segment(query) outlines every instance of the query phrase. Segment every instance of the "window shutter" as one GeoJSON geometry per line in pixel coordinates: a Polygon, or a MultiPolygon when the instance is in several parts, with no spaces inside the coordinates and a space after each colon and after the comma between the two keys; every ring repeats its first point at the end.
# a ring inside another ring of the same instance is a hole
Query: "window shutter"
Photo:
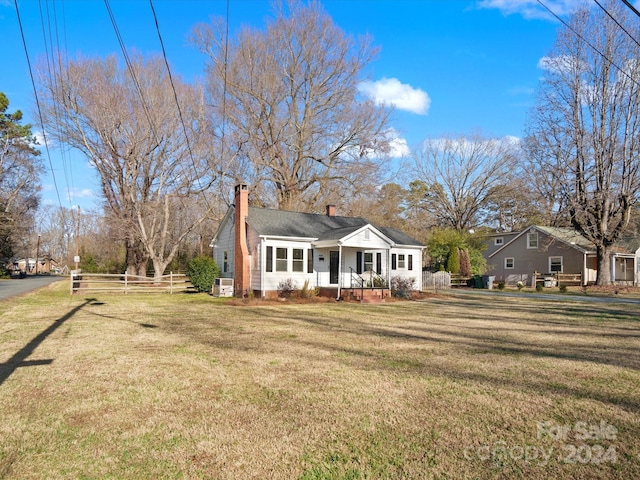
{"type": "Polygon", "coordinates": [[[413,255],[409,254],[411,255],[408,255],[408,270],[413,270],[413,255]]]}
{"type": "Polygon", "coordinates": [[[308,249],[307,260],[307,273],[313,273],[313,249],[308,249]]]}
{"type": "Polygon", "coordinates": [[[392,254],[391,261],[391,268],[392,270],[396,270],[397,266],[397,256],[396,254],[392,254]]]}
{"type": "Polygon", "coordinates": [[[363,254],[363,252],[359,251],[357,252],[356,269],[356,273],[358,274],[362,274],[363,254]]]}
{"type": "Polygon", "coordinates": [[[376,255],[376,273],[380,275],[381,273],[382,275],[382,253],[378,252],[376,255]]]}
{"type": "Polygon", "coordinates": [[[267,246],[266,253],[266,272],[272,272],[273,270],[273,247],[271,246],[267,246]]]}

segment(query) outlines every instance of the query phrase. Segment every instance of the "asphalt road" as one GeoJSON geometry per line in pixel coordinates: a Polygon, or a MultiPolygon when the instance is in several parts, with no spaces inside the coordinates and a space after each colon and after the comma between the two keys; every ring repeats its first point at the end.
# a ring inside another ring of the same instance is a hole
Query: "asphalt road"
{"type": "Polygon", "coordinates": [[[11,297],[20,295],[31,292],[57,281],[68,280],[68,277],[60,276],[41,275],[37,276],[30,276],[20,279],[14,279],[0,280],[0,301],[4,300],[11,297]]]}

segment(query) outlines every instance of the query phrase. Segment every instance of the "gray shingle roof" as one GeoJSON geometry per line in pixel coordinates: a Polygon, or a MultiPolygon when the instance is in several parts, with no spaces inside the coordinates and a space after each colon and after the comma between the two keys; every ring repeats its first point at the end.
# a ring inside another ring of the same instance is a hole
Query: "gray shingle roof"
{"type": "MultiPolygon", "coordinates": [[[[359,217],[331,216],[320,214],[304,213],[253,207],[249,207],[247,222],[259,235],[289,237],[295,237],[316,238],[320,240],[337,240],[350,234],[369,223],[366,219],[359,217]]],[[[375,227],[397,244],[422,246],[421,243],[396,229],[375,227]]]]}
{"type": "Polygon", "coordinates": [[[542,226],[535,226],[540,230],[548,234],[549,235],[567,243],[571,245],[575,245],[587,251],[591,251],[595,250],[595,245],[590,241],[581,235],[575,230],[571,228],[542,226]]]}

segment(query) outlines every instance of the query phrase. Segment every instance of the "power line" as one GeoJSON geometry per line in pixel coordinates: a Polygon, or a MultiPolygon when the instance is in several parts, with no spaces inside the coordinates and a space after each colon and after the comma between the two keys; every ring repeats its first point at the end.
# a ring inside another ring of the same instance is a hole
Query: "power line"
{"type": "Polygon", "coordinates": [[[144,95],[142,89],[135,73],[135,71],[129,57],[114,16],[109,3],[109,0],[104,0],[105,5],[107,10],[113,27],[119,44],[121,48],[125,62],[133,81],[136,90],[140,98],[142,106],[150,126],[152,132],[156,142],[160,143],[158,134],[153,123],[149,109],[144,99],[144,95]]]}
{"type": "Polygon", "coordinates": [[[570,30],[581,40],[596,52],[612,66],[625,76],[633,83],[640,88],[640,84],[628,73],[602,52],[575,29],[567,23],[540,0],[536,1],[566,27],[570,30]]]}
{"type": "Polygon", "coordinates": [[[40,122],[43,127],[42,132],[44,144],[48,159],[54,185],[59,205],[62,209],[62,204],[54,170],[43,121],[43,118],[38,95],[31,64],[21,19],[18,4],[18,0],[14,0],[14,4],[15,8],[22,41],[27,63],[35,99],[40,122]]]}
{"type": "Polygon", "coordinates": [[[150,5],[154,20],[156,29],[158,36],[165,65],[168,73],[168,76],[176,104],[179,117],[185,137],[187,147],[195,175],[196,181],[209,210],[213,210],[208,201],[198,175],[198,172],[190,142],[188,133],[182,112],[172,75],[159,25],[153,2],[152,0],[149,0],[150,5]]]}
{"type": "Polygon", "coordinates": [[[639,17],[640,17],[640,11],[639,11],[627,0],[622,0],[624,4],[628,7],[639,17]]]}
{"type": "MultiPolygon", "coordinates": [[[[54,91],[58,91],[60,87],[59,82],[55,73],[56,67],[56,63],[54,59],[54,43],[52,34],[51,19],[51,15],[49,11],[49,4],[47,1],[46,16],[46,21],[48,28],[49,43],[47,43],[47,30],[45,27],[45,15],[43,12],[41,0],[39,0],[39,8],[45,52],[47,72],[49,80],[49,84],[54,91]]],[[[68,164],[64,147],[61,147],[60,151],[67,194],[67,199],[71,207],[71,194],[69,177],[71,171],[68,164]]],[[[53,105],[54,111],[54,117],[59,136],[63,131],[60,125],[60,107],[56,101],[53,105]]],[[[56,12],[54,3],[54,21],[56,36],[57,51],[60,51],[56,12]]],[[[71,181],[71,189],[74,185],[71,181]]]]}
{"type": "Polygon", "coordinates": [[[613,17],[611,13],[597,0],[593,0],[604,12],[611,20],[615,22],[618,27],[622,29],[626,35],[634,41],[634,43],[640,47],[640,43],[633,37],[621,23],[619,23],[617,19],[613,17]]]}

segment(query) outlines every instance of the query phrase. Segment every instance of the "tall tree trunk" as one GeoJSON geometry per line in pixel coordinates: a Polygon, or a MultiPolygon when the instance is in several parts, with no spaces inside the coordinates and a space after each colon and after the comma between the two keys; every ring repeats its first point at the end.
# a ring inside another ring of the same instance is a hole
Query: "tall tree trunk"
{"type": "Polygon", "coordinates": [[[601,245],[597,247],[597,270],[596,285],[610,285],[612,280],[611,275],[611,267],[610,262],[611,258],[610,253],[610,247],[608,246],[601,245]]]}
{"type": "Polygon", "coordinates": [[[146,270],[148,259],[141,247],[140,243],[130,239],[126,239],[126,258],[127,272],[132,275],[146,276],[146,270]]]}

